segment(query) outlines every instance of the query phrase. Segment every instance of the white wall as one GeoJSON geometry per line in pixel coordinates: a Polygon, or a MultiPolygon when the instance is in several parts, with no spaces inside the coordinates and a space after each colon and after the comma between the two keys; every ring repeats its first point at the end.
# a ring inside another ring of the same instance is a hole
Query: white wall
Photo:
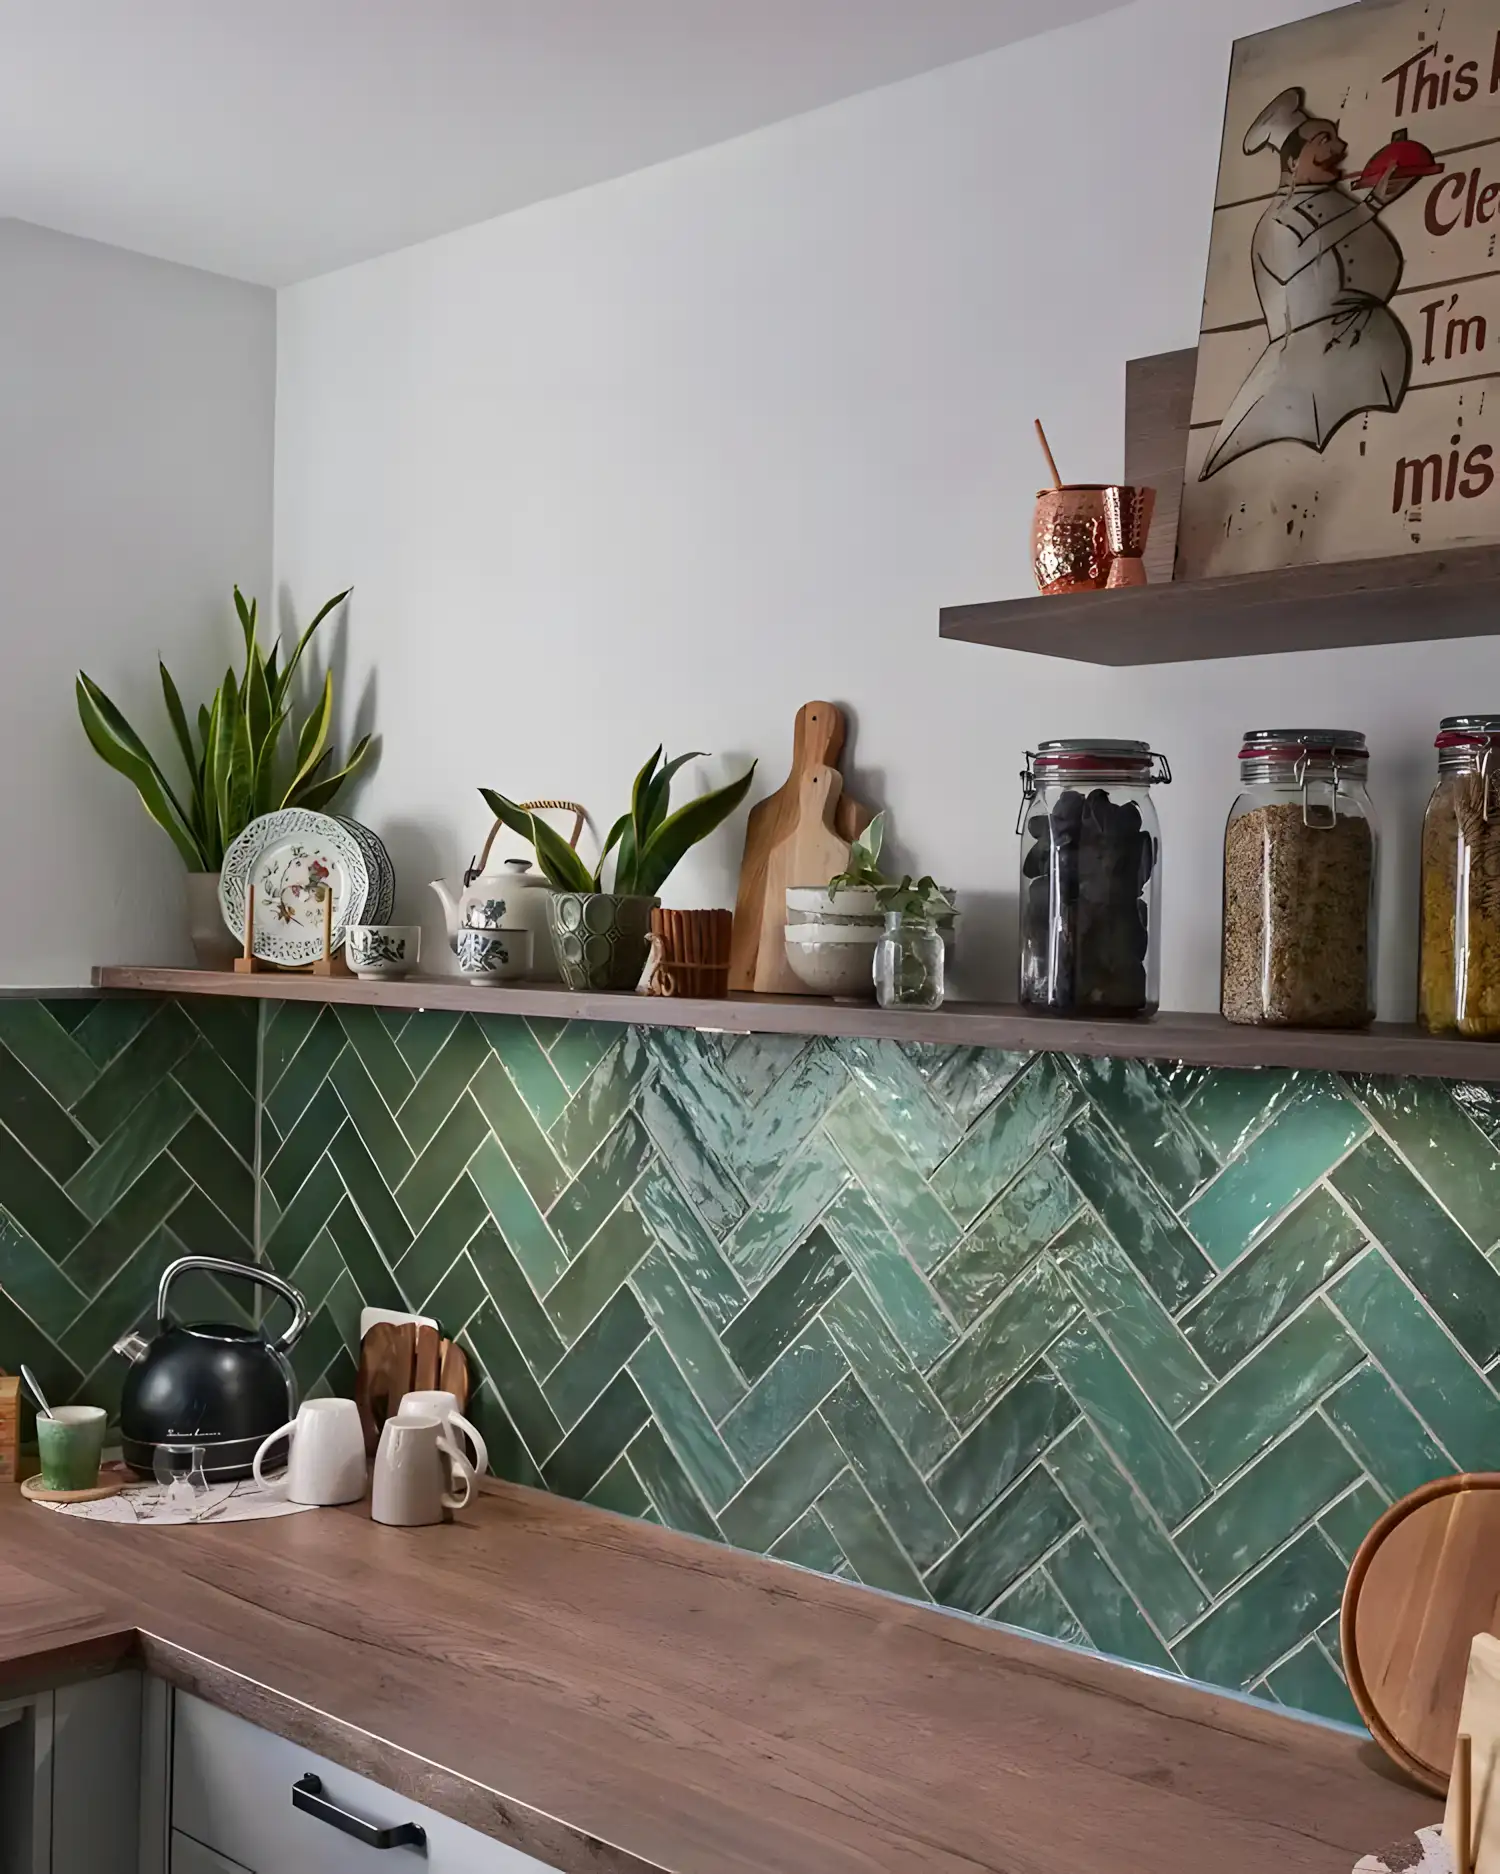
{"type": "Polygon", "coordinates": [[[269,597],[275,354],[275,297],[268,291],[9,220],[0,220],[0,876],[8,881],[0,938],[0,985],[41,986],[84,984],[95,961],[188,961],[181,860],[127,785],[92,753],[78,720],[72,686],[79,666],[100,682],[160,757],[171,747],[154,657],[164,655],[191,706],[216,683],[239,637],[229,597],[234,580],[269,597]]]}
{"type": "MultiPolygon", "coordinates": [[[[1030,419],[1046,417],[1065,474],[1083,481],[1120,473],[1124,360],[1195,342],[1230,39],[1320,8],[1314,0],[1141,0],[1121,12],[866,96],[691,157],[288,290],[279,298],[276,577],[301,610],[351,580],[350,675],[374,677],[384,759],[359,808],[390,840],[408,912],[424,911],[423,879],[459,868],[485,829],[476,787],[580,797],[606,825],[651,746],[714,749],[714,779],[758,754],[767,788],[785,775],[794,709],[813,696],[847,703],[858,723],[851,772],[862,796],[891,806],[901,861],[955,883],[972,909],[960,991],[1011,994],[1017,773],[1025,746],[1057,734],[1141,735],[1169,751],[1179,780],[1165,795],[1165,999],[1170,1006],[1213,1007],[1217,988],[1220,840],[1243,726],[1330,720],[1368,731],[1386,831],[1381,1012],[1411,1011],[1418,830],[1440,713],[1500,703],[1500,659],[1491,640],[1111,672],[937,640],[938,606],[1027,591],[1030,501],[1040,478],[1030,419]]],[[[671,902],[732,902],[738,833],[722,835],[668,885],[671,902]]]]}

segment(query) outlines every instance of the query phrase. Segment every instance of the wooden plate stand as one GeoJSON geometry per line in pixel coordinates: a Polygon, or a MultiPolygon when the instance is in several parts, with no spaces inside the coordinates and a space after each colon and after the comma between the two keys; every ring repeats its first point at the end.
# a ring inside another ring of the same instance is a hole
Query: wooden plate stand
{"type": "Polygon", "coordinates": [[[303,974],[319,977],[349,977],[351,973],[342,950],[335,955],[332,946],[333,893],[331,889],[325,893],[323,901],[323,954],[321,959],[305,966],[283,966],[258,958],[254,953],[255,886],[250,884],[247,891],[247,902],[242,955],[234,960],[234,971],[238,974],[272,973],[303,974]]]}

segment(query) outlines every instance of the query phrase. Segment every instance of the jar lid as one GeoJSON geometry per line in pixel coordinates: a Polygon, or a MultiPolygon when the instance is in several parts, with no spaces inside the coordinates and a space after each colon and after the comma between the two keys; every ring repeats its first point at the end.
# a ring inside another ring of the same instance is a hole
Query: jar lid
{"type": "Polygon", "coordinates": [[[1170,771],[1164,757],[1155,753],[1146,741],[1102,738],[1071,738],[1042,741],[1028,757],[1028,762],[1036,774],[1119,772],[1131,779],[1170,780],[1170,771]],[[1160,775],[1150,772],[1157,762],[1161,767],[1160,775]]]}
{"type": "Polygon", "coordinates": [[[1494,738],[1500,738],[1500,714],[1485,715],[1471,714],[1443,718],[1434,746],[1440,749],[1467,746],[1487,746],[1494,738]]]}
{"type": "Polygon", "coordinates": [[[1342,729],[1304,728],[1245,730],[1239,756],[1241,760],[1266,759],[1296,760],[1306,757],[1363,759],[1368,757],[1367,739],[1362,732],[1342,729]]]}

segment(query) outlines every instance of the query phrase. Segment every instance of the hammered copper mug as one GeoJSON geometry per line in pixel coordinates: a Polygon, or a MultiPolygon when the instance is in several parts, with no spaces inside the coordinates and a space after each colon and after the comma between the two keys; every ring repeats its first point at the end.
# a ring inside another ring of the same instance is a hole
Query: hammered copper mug
{"type": "Polygon", "coordinates": [[[1040,593],[1050,596],[1103,588],[1109,580],[1110,557],[1105,510],[1106,486],[1077,484],[1041,490],[1037,493],[1032,530],[1033,568],[1040,593]]]}

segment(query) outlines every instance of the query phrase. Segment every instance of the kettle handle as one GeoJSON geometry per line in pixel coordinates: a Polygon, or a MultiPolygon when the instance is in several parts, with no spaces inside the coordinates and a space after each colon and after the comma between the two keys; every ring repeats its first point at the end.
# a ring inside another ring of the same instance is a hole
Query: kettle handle
{"type": "Polygon", "coordinates": [[[159,1329],[164,1332],[168,1325],[167,1311],[169,1290],[176,1279],[188,1271],[196,1269],[252,1282],[270,1288],[293,1307],[293,1320],[280,1338],[270,1344],[274,1352],[286,1353],[301,1335],[309,1320],[309,1310],[303,1296],[292,1286],[263,1265],[252,1266],[212,1257],[188,1256],[172,1262],[163,1273],[158,1290],[157,1311],[159,1329]]]}

